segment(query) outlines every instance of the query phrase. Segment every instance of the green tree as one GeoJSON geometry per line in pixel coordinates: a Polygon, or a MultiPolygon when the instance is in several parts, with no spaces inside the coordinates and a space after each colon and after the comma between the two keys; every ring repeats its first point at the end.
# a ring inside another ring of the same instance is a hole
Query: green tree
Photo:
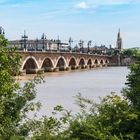
{"type": "Polygon", "coordinates": [[[88,139],[89,140],[119,140],[124,139],[128,140],[130,139],[134,140],[134,132],[131,128],[137,121],[137,115],[133,110],[130,106],[129,108],[128,102],[118,95],[112,94],[112,95],[105,97],[100,104],[97,104],[92,101],[88,99],[83,98],[80,96],[77,97],[79,104],[81,108],[81,112],[80,113],[76,115],[76,117],[72,119],[70,124],[69,131],[69,139],[84,140],[88,139]]]}
{"type": "Polygon", "coordinates": [[[140,63],[139,61],[137,62],[131,66],[130,67],[130,71],[131,69],[129,76],[128,74],[128,79],[126,85],[127,83],[127,88],[124,89],[124,93],[125,97],[129,100],[132,107],[136,109],[140,112],[140,63]]]}
{"type": "Polygon", "coordinates": [[[35,97],[36,93],[35,85],[40,82],[40,78],[36,78],[35,80],[25,83],[23,87],[18,83],[13,75],[17,75],[19,73],[20,63],[20,56],[16,54],[15,49],[16,48],[7,48],[7,43],[8,43],[7,39],[5,39],[3,35],[0,35],[0,139],[4,140],[8,140],[12,139],[16,140],[17,139],[23,139],[28,135],[29,129],[26,124],[27,120],[27,114],[30,110],[34,110],[36,108],[41,104],[37,103],[36,104],[32,101],[35,97]]]}
{"type": "Polygon", "coordinates": [[[123,56],[134,58],[136,57],[136,58],[140,56],[140,50],[137,48],[131,48],[127,49],[124,49],[122,53],[123,56]]]}

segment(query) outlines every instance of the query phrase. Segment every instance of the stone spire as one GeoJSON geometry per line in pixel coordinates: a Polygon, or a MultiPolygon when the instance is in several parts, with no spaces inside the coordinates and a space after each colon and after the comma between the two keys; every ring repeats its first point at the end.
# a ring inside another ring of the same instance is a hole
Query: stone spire
{"type": "Polygon", "coordinates": [[[116,48],[120,51],[123,49],[122,46],[122,40],[120,31],[120,27],[118,33],[117,38],[116,48]]]}

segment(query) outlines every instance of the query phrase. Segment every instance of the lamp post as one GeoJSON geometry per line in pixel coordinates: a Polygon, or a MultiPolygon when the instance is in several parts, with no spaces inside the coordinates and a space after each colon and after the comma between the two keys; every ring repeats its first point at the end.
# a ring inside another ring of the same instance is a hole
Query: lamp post
{"type": "Polygon", "coordinates": [[[90,41],[92,40],[88,41],[87,45],[88,47],[88,54],[90,52],[90,48],[92,41],[90,41]]]}
{"type": "Polygon", "coordinates": [[[60,40],[58,35],[57,44],[57,51],[61,51],[61,45],[60,47],[61,43],[61,40],[60,40]]]}
{"type": "Polygon", "coordinates": [[[28,36],[26,35],[26,31],[24,29],[24,34],[21,38],[23,39],[21,39],[24,45],[24,50],[27,51],[27,44],[28,36]]]}
{"type": "Polygon", "coordinates": [[[70,52],[72,49],[71,44],[72,46],[73,41],[71,37],[69,39],[69,48],[70,52]]]}
{"type": "MultiPolygon", "coordinates": [[[[43,45],[42,50],[45,51],[45,44],[46,36],[43,32],[41,39],[43,41],[43,45]]],[[[46,49],[47,51],[47,48],[46,49]]]]}
{"type": "Polygon", "coordinates": [[[36,45],[35,46],[35,51],[39,50],[38,49],[38,41],[39,43],[38,37],[35,41],[36,45]]]}
{"type": "Polygon", "coordinates": [[[84,46],[83,48],[84,41],[82,40],[79,41],[80,51],[83,52],[84,46]]]}

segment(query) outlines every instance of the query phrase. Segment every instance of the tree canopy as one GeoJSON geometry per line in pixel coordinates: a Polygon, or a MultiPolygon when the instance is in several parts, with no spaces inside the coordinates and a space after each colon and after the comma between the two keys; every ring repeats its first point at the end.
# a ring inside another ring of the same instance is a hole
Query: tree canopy
{"type": "Polygon", "coordinates": [[[7,44],[8,42],[3,35],[0,35],[0,139],[4,140],[17,139],[14,137],[22,138],[28,135],[29,130],[27,131],[24,123],[26,121],[27,117],[27,113],[32,110],[36,108],[35,107],[39,106],[39,102],[35,104],[32,100],[35,98],[36,92],[35,85],[39,82],[40,82],[39,78],[34,79],[36,80],[30,81],[25,83],[23,87],[17,82],[14,76],[15,75],[19,73],[20,63],[20,56],[15,52],[15,48],[7,48],[7,44]]]}
{"type": "Polygon", "coordinates": [[[122,53],[123,55],[124,56],[133,58],[131,57],[140,57],[140,49],[138,48],[130,48],[128,49],[124,49],[122,53]]]}

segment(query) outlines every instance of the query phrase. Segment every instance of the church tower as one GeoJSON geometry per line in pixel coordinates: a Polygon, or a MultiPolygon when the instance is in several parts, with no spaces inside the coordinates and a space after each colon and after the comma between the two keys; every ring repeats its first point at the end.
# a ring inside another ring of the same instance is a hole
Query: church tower
{"type": "Polygon", "coordinates": [[[122,40],[121,36],[120,29],[119,29],[117,37],[116,49],[120,51],[122,51],[123,47],[122,49],[122,40]]]}

